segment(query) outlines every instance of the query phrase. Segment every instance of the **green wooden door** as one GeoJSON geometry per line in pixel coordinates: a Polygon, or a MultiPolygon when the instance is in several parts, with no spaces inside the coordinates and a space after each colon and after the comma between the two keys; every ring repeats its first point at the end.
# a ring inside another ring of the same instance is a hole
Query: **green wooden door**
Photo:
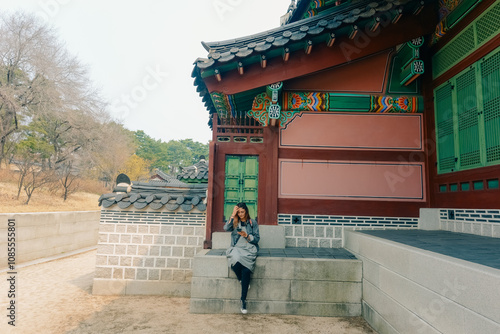
{"type": "Polygon", "coordinates": [[[438,141],[437,151],[438,159],[438,172],[446,172],[453,171],[455,167],[455,151],[454,128],[452,101],[452,83],[447,83],[438,89],[437,88],[435,102],[436,126],[436,133],[438,141]]]}
{"type": "Polygon", "coordinates": [[[256,218],[257,214],[258,173],[258,156],[244,156],[226,155],[225,178],[224,209],[224,220],[226,221],[230,216],[235,205],[240,202],[243,202],[247,204],[251,218],[256,218]]]}
{"type": "Polygon", "coordinates": [[[459,156],[458,162],[460,170],[480,166],[481,164],[479,131],[479,118],[477,104],[476,80],[475,69],[472,67],[457,77],[456,82],[457,109],[458,131],[458,148],[459,156]]]}
{"type": "Polygon", "coordinates": [[[481,66],[482,100],[482,105],[484,112],[485,142],[486,160],[486,165],[496,164],[500,163],[500,51],[498,48],[497,51],[482,61],[481,66]]]}
{"type": "Polygon", "coordinates": [[[434,90],[435,100],[435,105],[438,169],[438,173],[444,173],[470,169],[491,165],[500,165],[500,47],[492,53],[473,64],[434,90]]]}

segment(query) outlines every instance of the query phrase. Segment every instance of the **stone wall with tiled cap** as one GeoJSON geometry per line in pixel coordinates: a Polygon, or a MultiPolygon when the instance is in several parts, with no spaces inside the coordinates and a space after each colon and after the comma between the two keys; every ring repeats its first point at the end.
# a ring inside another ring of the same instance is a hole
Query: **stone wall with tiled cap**
{"type": "Polygon", "coordinates": [[[472,209],[440,209],[440,229],[456,232],[473,234],[491,237],[500,237],[500,210],[472,209]]]}
{"type": "Polygon", "coordinates": [[[96,259],[96,269],[93,288],[93,294],[112,295],[158,294],[174,296],[190,296],[193,258],[203,247],[203,242],[205,238],[205,228],[206,214],[195,209],[189,212],[181,211],[153,210],[149,207],[139,210],[133,208],[121,209],[116,205],[101,211],[98,248],[96,259]]]}
{"type": "Polygon", "coordinates": [[[278,214],[278,224],[285,227],[286,247],[309,247],[338,248],[343,246],[343,242],[344,230],[377,229],[395,229],[418,228],[418,217],[383,217],[323,215],[293,214],[278,214]]]}

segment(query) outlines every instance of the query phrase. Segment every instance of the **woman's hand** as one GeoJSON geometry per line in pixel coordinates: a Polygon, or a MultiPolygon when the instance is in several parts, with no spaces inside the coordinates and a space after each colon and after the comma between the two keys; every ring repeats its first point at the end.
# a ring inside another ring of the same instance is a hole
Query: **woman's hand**
{"type": "Polygon", "coordinates": [[[235,218],[236,218],[238,213],[238,208],[239,210],[238,206],[236,206],[233,208],[232,217],[235,218]]]}
{"type": "Polygon", "coordinates": [[[236,229],[238,225],[239,221],[238,214],[238,208],[239,210],[238,206],[235,206],[233,210],[232,216],[233,220],[233,225],[234,229],[236,229]]]}
{"type": "Polygon", "coordinates": [[[249,237],[248,236],[248,235],[245,231],[236,232],[238,233],[238,234],[245,238],[249,237]]]}

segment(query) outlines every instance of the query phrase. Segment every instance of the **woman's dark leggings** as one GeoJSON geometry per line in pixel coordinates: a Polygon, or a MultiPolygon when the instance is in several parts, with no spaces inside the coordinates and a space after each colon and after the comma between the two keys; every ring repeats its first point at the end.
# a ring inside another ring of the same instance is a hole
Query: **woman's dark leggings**
{"type": "Polygon", "coordinates": [[[235,273],[239,281],[241,281],[242,290],[241,293],[241,300],[245,301],[246,300],[249,284],[250,283],[251,271],[240,263],[238,261],[234,266],[230,266],[235,273]]]}

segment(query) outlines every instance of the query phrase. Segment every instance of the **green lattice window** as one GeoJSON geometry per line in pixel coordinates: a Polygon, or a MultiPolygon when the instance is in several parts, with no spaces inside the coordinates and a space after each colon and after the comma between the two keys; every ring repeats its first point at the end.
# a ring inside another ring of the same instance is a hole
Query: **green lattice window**
{"type": "Polygon", "coordinates": [[[497,52],[482,62],[481,65],[482,90],[485,130],[486,162],[489,164],[495,164],[500,162],[500,53],[497,49],[497,52]]]}
{"type": "Polygon", "coordinates": [[[432,69],[433,77],[436,78],[443,74],[454,66],[463,59],[496,36],[500,31],[500,2],[497,1],[453,38],[450,42],[436,53],[433,57],[432,61],[433,67],[432,69]]]}
{"type": "Polygon", "coordinates": [[[457,111],[459,148],[459,159],[460,167],[466,168],[475,166],[481,164],[480,157],[479,132],[478,121],[478,111],[476,91],[476,77],[474,68],[471,68],[456,78],[457,111]]]}
{"type": "Polygon", "coordinates": [[[455,154],[454,131],[452,95],[452,83],[447,83],[435,92],[436,102],[436,122],[438,149],[438,167],[441,172],[453,171],[455,168],[455,154]]]}
{"type": "Polygon", "coordinates": [[[436,89],[434,93],[435,97],[436,127],[438,173],[444,173],[490,165],[500,164],[500,47],[488,56],[477,62],[436,89]]]}

